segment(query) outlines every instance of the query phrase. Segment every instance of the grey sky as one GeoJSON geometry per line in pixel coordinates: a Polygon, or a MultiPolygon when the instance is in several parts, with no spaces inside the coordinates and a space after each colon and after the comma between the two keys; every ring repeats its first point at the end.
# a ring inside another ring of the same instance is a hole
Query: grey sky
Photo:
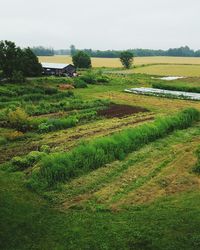
{"type": "Polygon", "coordinates": [[[110,49],[145,48],[161,48],[166,49],[170,47],[175,47],[183,45],[188,45],[194,49],[200,49],[200,36],[199,32],[200,18],[200,0],[0,0],[0,40],[10,40],[14,41],[21,46],[36,46],[38,45],[51,46],[55,48],[68,48],[71,44],[75,44],[77,48],[110,49]]]}

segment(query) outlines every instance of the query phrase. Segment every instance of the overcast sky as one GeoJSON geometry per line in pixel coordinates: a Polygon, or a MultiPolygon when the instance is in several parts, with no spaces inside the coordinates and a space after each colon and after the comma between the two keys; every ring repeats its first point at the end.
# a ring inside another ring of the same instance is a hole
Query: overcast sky
{"type": "Polygon", "coordinates": [[[15,41],[17,45],[23,46],[35,46],[40,45],[52,47],[56,49],[63,48],[68,48],[72,43],[78,48],[111,49],[145,48],[162,49],[187,45],[194,49],[200,49],[200,35],[199,31],[200,21],[200,0],[0,0],[0,40],[10,40],[15,41]]]}

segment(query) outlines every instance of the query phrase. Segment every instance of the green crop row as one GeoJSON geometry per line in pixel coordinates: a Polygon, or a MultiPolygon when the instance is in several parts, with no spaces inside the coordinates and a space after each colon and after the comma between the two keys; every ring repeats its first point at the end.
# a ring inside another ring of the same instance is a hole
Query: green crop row
{"type": "Polygon", "coordinates": [[[189,92],[200,93],[200,87],[196,86],[197,87],[184,85],[179,84],[175,85],[169,84],[157,83],[153,83],[152,86],[154,88],[162,89],[166,90],[179,91],[189,92]]]}
{"type": "Polygon", "coordinates": [[[193,122],[199,120],[200,114],[198,110],[190,108],[183,111],[173,116],[157,119],[155,122],[139,126],[139,127],[128,129],[122,131],[106,137],[96,139],[88,143],[83,144],[66,153],[59,153],[51,154],[43,158],[39,163],[39,167],[35,168],[29,181],[30,186],[35,189],[41,189],[50,187],[59,182],[66,181],[103,166],[108,163],[118,159],[122,159],[129,153],[141,148],[142,146],[165,136],[177,129],[184,129],[192,125],[193,122]]]}

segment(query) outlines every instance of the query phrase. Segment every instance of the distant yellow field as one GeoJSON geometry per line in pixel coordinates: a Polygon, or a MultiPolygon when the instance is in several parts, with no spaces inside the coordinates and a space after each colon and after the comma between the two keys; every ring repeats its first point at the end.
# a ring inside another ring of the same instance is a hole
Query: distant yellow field
{"type": "Polygon", "coordinates": [[[129,71],[137,73],[142,73],[154,75],[173,76],[187,76],[191,77],[196,76],[200,76],[200,65],[175,65],[171,64],[173,65],[155,65],[138,68],[129,71]]]}
{"type": "MultiPolygon", "coordinates": [[[[165,75],[188,76],[200,76],[200,58],[190,57],[136,57],[134,60],[134,65],[139,66],[137,65],[150,64],[172,64],[170,65],[152,65],[145,67],[134,69],[134,72],[138,73],[142,73],[160,75],[165,75]],[[177,64],[183,64],[181,65],[175,65],[177,64]],[[184,65],[186,64],[191,64],[189,65],[184,65]]],[[[122,66],[119,59],[117,58],[92,58],[92,66],[95,67],[105,67],[118,68],[122,67],[122,66]]],[[[73,62],[72,61],[70,56],[50,56],[44,57],[43,56],[39,57],[39,62],[69,63],[73,62]]],[[[128,72],[133,72],[133,69],[128,72]]]]}
{"type": "MultiPolygon", "coordinates": [[[[136,65],[161,63],[180,64],[193,64],[200,65],[200,58],[190,57],[136,57],[134,60],[134,64],[136,65]]],[[[92,58],[92,63],[93,67],[121,67],[120,59],[116,58],[92,58]]],[[[40,62],[47,62],[66,63],[71,63],[72,61],[70,56],[40,56],[39,59],[40,62]]]]}

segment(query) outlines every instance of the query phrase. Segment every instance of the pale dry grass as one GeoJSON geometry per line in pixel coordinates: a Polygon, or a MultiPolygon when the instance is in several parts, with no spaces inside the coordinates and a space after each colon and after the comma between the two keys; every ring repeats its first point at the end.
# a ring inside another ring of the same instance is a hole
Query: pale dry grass
{"type": "Polygon", "coordinates": [[[141,73],[153,75],[173,76],[187,76],[191,77],[200,76],[200,65],[153,65],[149,66],[143,67],[128,71],[129,73],[133,73],[133,72],[137,73],[141,73]]]}

